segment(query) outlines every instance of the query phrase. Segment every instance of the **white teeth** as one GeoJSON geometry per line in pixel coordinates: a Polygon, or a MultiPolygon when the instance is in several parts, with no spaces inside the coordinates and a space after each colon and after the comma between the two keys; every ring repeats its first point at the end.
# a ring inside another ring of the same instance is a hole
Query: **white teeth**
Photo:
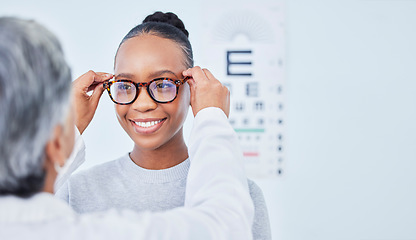
{"type": "Polygon", "coordinates": [[[147,128],[155,125],[161,122],[163,120],[158,120],[158,121],[142,122],[133,122],[137,125],[141,127],[147,128]]]}

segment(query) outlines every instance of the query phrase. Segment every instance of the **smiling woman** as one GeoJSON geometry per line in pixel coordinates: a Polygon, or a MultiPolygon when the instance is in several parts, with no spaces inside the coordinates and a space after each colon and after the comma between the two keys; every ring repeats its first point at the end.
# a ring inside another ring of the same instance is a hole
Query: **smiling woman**
{"type": "MultiPolygon", "coordinates": [[[[135,146],[130,156],[137,165],[149,169],[162,169],[175,166],[188,158],[187,148],[184,141],[182,128],[187,115],[190,104],[189,85],[185,84],[179,87],[178,95],[174,101],[168,104],[160,104],[154,101],[149,93],[141,90],[136,99],[132,104],[126,105],[115,105],[117,118],[123,128],[130,137],[135,142],[135,146]],[[157,122],[157,124],[148,127],[144,125],[151,122],[157,122]]],[[[171,40],[148,34],[128,39],[122,43],[118,51],[115,61],[115,70],[116,80],[126,79],[135,82],[149,82],[156,78],[164,78],[183,79],[182,72],[188,68],[182,62],[177,60],[184,58],[183,53],[176,43],[171,40]]]]}
{"type": "MultiPolygon", "coordinates": [[[[121,42],[115,58],[114,70],[115,80],[107,81],[103,83],[115,105],[116,116],[121,126],[134,143],[133,151],[114,161],[105,163],[75,175],[58,191],[57,195],[66,201],[79,213],[91,212],[113,208],[127,208],[139,211],[147,210],[162,211],[185,205],[185,192],[190,161],[183,134],[183,125],[188,113],[191,100],[190,87],[186,81],[193,81],[192,77],[197,75],[210,79],[216,79],[207,69],[193,68],[192,48],[188,39],[188,34],[182,22],[175,14],[157,12],[145,18],[144,23],[132,29],[121,42]],[[192,68],[192,74],[185,70],[192,68]]],[[[270,239],[270,227],[266,205],[260,188],[252,181],[248,180],[251,195],[255,208],[253,231],[253,239],[270,239]]]]}

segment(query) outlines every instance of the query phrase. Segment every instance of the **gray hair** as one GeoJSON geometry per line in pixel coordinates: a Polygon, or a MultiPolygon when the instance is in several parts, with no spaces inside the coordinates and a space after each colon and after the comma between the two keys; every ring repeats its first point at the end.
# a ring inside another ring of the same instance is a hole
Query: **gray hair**
{"type": "Polygon", "coordinates": [[[69,109],[71,82],[71,74],[70,69],[65,60],[60,43],[54,35],[36,22],[8,17],[0,17],[0,24],[0,195],[14,195],[22,197],[29,197],[43,189],[45,177],[44,163],[45,159],[45,147],[52,134],[53,129],[59,124],[63,124],[67,116],[69,109]]]}

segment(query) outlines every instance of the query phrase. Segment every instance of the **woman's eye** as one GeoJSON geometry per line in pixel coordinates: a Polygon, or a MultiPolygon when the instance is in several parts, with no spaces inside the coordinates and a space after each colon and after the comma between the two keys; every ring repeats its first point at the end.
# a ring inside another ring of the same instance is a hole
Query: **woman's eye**
{"type": "Polygon", "coordinates": [[[119,90],[130,90],[131,89],[131,85],[129,84],[121,84],[118,86],[119,90]]]}
{"type": "Polygon", "coordinates": [[[166,86],[167,85],[163,83],[159,83],[155,86],[158,88],[165,88],[166,86]]]}
{"type": "Polygon", "coordinates": [[[171,85],[163,82],[161,83],[159,83],[155,86],[160,89],[169,88],[170,86],[171,85]]]}

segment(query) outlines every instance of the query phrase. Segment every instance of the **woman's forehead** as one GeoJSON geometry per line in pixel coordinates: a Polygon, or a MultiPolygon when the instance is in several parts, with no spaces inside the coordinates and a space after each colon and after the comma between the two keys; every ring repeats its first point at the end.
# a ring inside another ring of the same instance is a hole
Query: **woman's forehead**
{"type": "Polygon", "coordinates": [[[172,40],[166,39],[151,35],[146,35],[144,36],[135,37],[124,42],[119,49],[115,61],[115,74],[127,73],[132,74],[139,72],[145,72],[170,71],[175,74],[184,70],[185,66],[184,65],[183,54],[179,46],[174,42],[172,40]]]}
{"type": "Polygon", "coordinates": [[[158,60],[163,60],[172,58],[174,59],[183,58],[182,50],[179,45],[175,42],[169,39],[162,38],[157,36],[149,35],[140,36],[134,37],[125,41],[120,47],[117,54],[116,58],[116,62],[123,58],[130,58],[151,60],[151,58],[161,58],[158,60]]]}

